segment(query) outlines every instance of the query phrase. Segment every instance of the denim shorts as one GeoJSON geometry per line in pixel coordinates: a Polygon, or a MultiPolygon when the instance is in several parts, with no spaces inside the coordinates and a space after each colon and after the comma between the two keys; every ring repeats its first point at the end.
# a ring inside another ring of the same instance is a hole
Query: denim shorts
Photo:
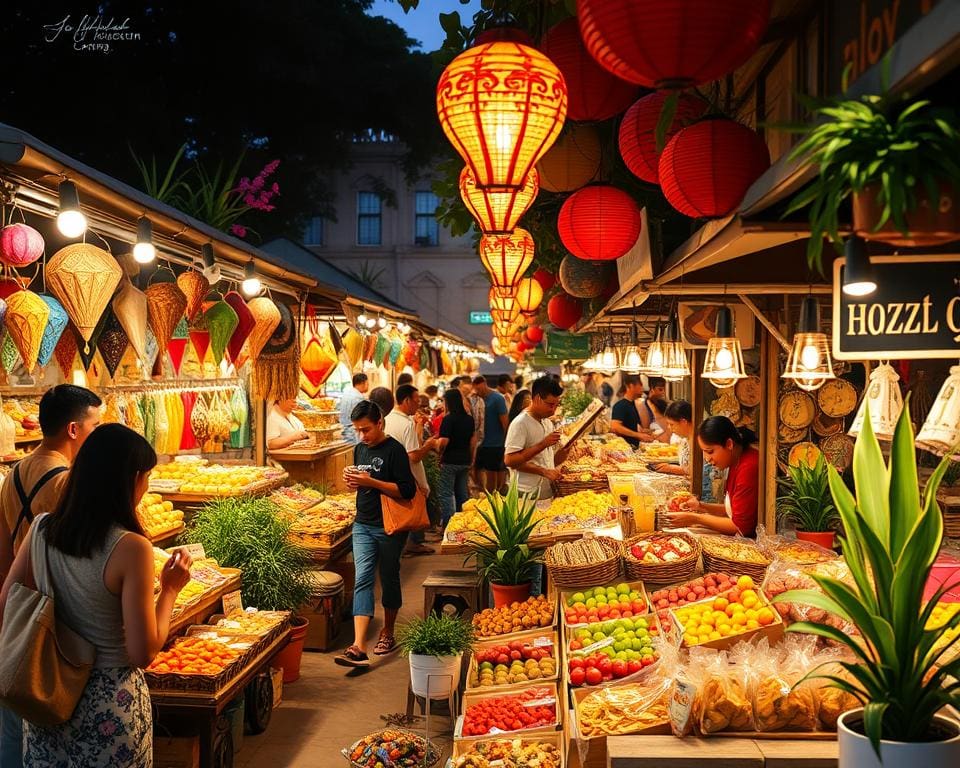
{"type": "Polygon", "coordinates": [[[374,616],[374,587],[377,571],[379,570],[382,594],[381,602],[385,609],[399,609],[402,605],[402,594],[400,576],[401,557],[407,538],[407,532],[388,535],[383,528],[355,521],[353,525],[352,549],[355,566],[355,581],[353,601],[353,616],[374,616]]]}

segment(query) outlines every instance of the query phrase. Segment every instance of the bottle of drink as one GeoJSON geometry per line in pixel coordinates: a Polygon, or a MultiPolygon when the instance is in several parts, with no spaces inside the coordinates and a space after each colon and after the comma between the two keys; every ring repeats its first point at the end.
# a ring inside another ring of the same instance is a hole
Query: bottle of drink
{"type": "Polygon", "coordinates": [[[622,493],[619,497],[620,504],[618,510],[618,516],[624,540],[628,539],[636,535],[636,525],[633,508],[628,504],[628,496],[622,493]]]}

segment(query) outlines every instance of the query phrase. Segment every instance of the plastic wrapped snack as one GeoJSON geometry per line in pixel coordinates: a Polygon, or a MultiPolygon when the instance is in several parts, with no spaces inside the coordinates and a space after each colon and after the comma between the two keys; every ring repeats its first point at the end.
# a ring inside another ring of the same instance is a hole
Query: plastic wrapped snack
{"type": "MultiPolygon", "coordinates": [[[[837,720],[843,713],[858,708],[863,705],[857,697],[833,685],[829,680],[817,679],[814,694],[817,705],[820,728],[825,731],[837,731],[837,720]]],[[[837,654],[828,651],[819,653],[816,663],[819,667],[817,671],[818,675],[837,677],[841,679],[853,682],[852,678],[839,663],[829,663],[829,658],[836,658],[837,654]]]]}
{"type": "Polygon", "coordinates": [[[815,645],[814,638],[791,635],[781,646],[771,649],[764,638],[750,653],[754,672],[752,689],[754,718],[757,730],[765,732],[800,731],[816,731],[818,724],[815,685],[809,681],[800,682],[812,666],[815,645]]]}
{"type": "Polygon", "coordinates": [[[754,731],[754,721],[751,701],[749,695],[749,665],[738,666],[731,664],[727,652],[703,648],[692,648],[686,664],[677,674],[671,694],[670,705],[671,726],[674,734],[681,737],[694,733],[705,736],[723,731],[754,731]]]}
{"type": "Polygon", "coordinates": [[[660,676],[649,682],[628,684],[599,689],[590,693],[576,706],[581,737],[589,738],[608,735],[622,735],[640,731],[668,722],[667,705],[670,681],[660,676]]]}
{"type": "Polygon", "coordinates": [[[855,626],[836,615],[817,607],[791,602],[777,602],[777,596],[789,590],[806,589],[821,591],[811,575],[829,576],[855,587],[855,583],[848,566],[842,559],[833,560],[809,565],[800,565],[794,562],[777,559],[768,567],[762,587],[787,625],[800,621],[828,624],[849,635],[858,634],[855,626]]]}

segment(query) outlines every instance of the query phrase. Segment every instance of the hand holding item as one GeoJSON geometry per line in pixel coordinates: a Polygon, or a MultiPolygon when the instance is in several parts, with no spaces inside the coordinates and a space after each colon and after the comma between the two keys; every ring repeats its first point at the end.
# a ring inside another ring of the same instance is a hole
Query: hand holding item
{"type": "Polygon", "coordinates": [[[694,512],[682,512],[670,512],[667,517],[669,527],[674,528],[679,528],[692,526],[699,524],[699,514],[694,512]]]}
{"type": "Polygon", "coordinates": [[[693,496],[691,496],[679,505],[682,511],[692,512],[696,512],[700,510],[700,500],[693,496]]]}
{"type": "Polygon", "coordinates": [[[363,472],[357,471],[354,467],[354,471],[344,477],[349,488],[354,489],[362,487],[368,487],[372,484],[372,479],[369,472],[363,472]]]}
{"type": "Polygon", "coordinates": [[[558,429],[552,432],[545,437],[543,441],[545,447],[549,447],[558,444],[561,438],[561,431],[558,429]]]}
{"type": "Polygon", "coordinates": [[[543,469],[543,477],[544,477],[551,481],[557,481],[560,477],[560,470],[556,469],[543,469]]]}
{"type": "Polygon", "coordinates": [[[160,575],[161,590],[178,594],[190,580],[190,567],[192,563],[192,559],[185,549],[177,548],[164,565],[160,575]]]}

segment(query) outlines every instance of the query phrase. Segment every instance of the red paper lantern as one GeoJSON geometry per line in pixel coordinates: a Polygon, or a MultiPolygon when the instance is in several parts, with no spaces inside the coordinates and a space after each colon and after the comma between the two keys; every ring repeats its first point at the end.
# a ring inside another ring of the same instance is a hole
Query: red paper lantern
{"type": "Polygon", "coordinates": [[[531,348],[526,342],[521,339],[517,344],[516,351],[521,353],[525,352],[531,348]]]}
{"type": "Polygon", "coordinates": [[[548,303],[547,314],[549,320],[557,329],[566,330],[572,327],[581,319],[583,309],[581,301],[562,292],[553,296],[548,303]]]}
{"type": "Polygon", "coordinates": [[[527,327],[526,333],[525,332],[531,343],[538,344],[543,340],[544,332],[542,327],[534,325],[527,327]]]}
{"type": "Polygon", "coordinates": [[[15,223],[5,226],[0,232],[0,261],[12,267],[22,267],[37,261],[44,253],[44,240],[41,234],[34,228],[24,223],[15,223]]]}
{"type": "Polygon", "coordinates": [[[770,13],[770,0],[623,0],[617,3],[606,0],[577,0],[578,19],[585,47],[602,66],[621,79],[648,87],[667,89],[679,89],[713,81],[731,72],[746,61],[758,47],[766,30],[770,13]]]}
{"type": "Polygon", "coordinates": [[[533,277],[539,282],[545,293],[552,289],[556,282],[556,275],[543,268],[538,268],[534,273],[533,277]]]}
{"type": "Polygon", "coordinates": [[[482,233],[487,234],[506,234],[512,231],[521,217],[529,208],[539,192],[539,174],[535,167],[529,172],[521,188],[495,188],[486,190],[478,188],[469,166],[465,166],[460,176],[459,187],[461,197],[466,207],[477,222],[482,233]]]}
{"type": "Polygon", "coordinates": [[[548,30],[544,36],[540,47],[544,54],[557,65],[565,79],[568,91],[568,119],[576,121],[600,121],[608,119],[624,111],[636,97],[637,89],[635,85],[612,75],[595,61],[584,46],[576,18],[568,18],[548,30]]]}
{"type": "MultiPolygon", "coordinates": [[[[655,92],[639,99],[626,111],[619,130],[619,150],[626,166],[638,178],[655,184],[659,183],[659,159],[662,152],[657,149],[656,130],[667,94],[663,92],[655,92]]],[[[665,135],[666,144],[679,130],[702,116],[707,106],[701,98],[681,92],[673,120],[665,135]]]]}
{"type": "Polygon", "coordinates": [[[691,217],[718,217],[731,214],[741,202],[748,188],[770,165],[769,152],[762,138],[754,131],[730,119],[712,119],[701,122],[680,130],[664,149],[660,159],[659,172],[662,190],[669,203],[680,212],[691,217]]]}
{"type": "Polygon", "coordinates": [[[14,277],[0,280],[0,298],[6,299],[14,293],[26,289],[30,281],[17,275],[14,277]]]}
{"type": "Polygon", "coordinates": [[[623,256],[636,242],[641,230],[641,213],[632,197],[618,188],[603,183],[583,188],[569,197],[561,208],[558,219],[558,229],[561,240],[566,248],[577,257],[586,260],[612,260],[623,256]]]}

